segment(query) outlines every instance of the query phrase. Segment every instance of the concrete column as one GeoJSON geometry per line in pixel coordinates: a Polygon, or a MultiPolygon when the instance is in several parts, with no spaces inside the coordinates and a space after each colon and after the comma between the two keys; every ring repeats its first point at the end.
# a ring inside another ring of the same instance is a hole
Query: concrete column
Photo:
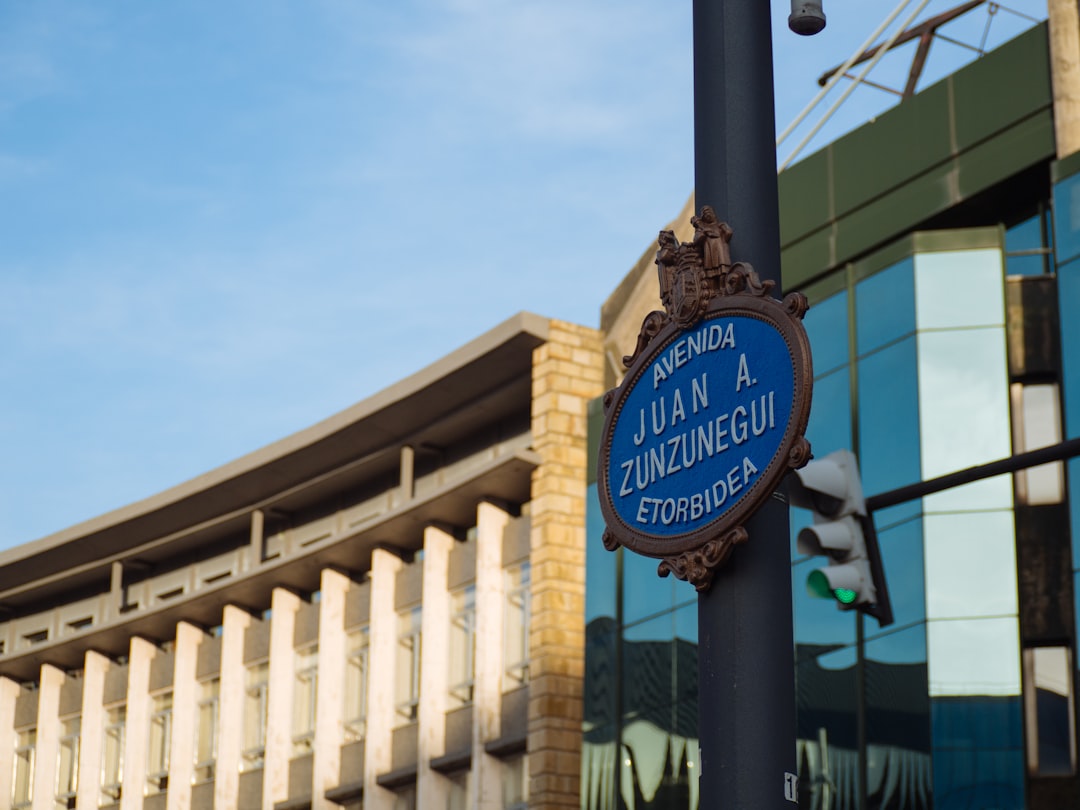
{"type": "Polygon", "coordinates": [[[1076,0],[1048,0],[1048,21],[1055,132],[1058,160],[1080,150],[1080,13],[1076,0]]]}
{"type": "Polygon", "coordinates": [[[0,801],[9,801],[12,794],[13,769],[11,765],[14,761],[15,739],[14,733],[16,700],[19,692],[19,684],[6,677],[0,676],[0,801]]]}
{"type": "Polygon", "coordinates": [[[385,549],[375,549],[372,553],[370,574],[369,651],[370,669],[367,700],[363,776],[365,810],[393,810],[394,793],[376,784],[376,776],[390,770],[392,763],[392,733],[394,724],[395,668],[397,637],[397,618],[394,604],[396,585],[396,576],[403,564],[400,558],[385,549]]]}
{"type": "Polygon", "coordinates": [[[426,526],[424,533],[421,630],[422,646],[418,716],[418,734],[417,807],[441,808],[446,806],[449,787],[444,776],[429,768],[430,760],[445,753],[445,714],[448,702],[449,636],[448,620],[451,609],[451,601],[447,588],[450,551],[454,544],[454,537],[436,526],[426,526]]]}
{"type": "Polygon", "coordinates": [[[415,477],[414,473],[415,451],[413,447],[406,445],[401,448],[400,455],[400,487],[401,499],[403,503],[409,501],[414,497],[415,477]]]}
{"type": "Polygon", "coordinates": [[[149,747],[149,723],[152,706],[149,690],[150,671],[151,663],[156,651],[155,645],[147,640],[136,636],[131,639],[129,651],[125,733],[123,760],[123,777],[120,810],[141,810],[146,786],[146,772],[149,747]]]}
{"type": "Polygon", "coordinates": [[[289,761],[292,753],[292,717],[295,669],[294,642],[295,618],[300,606],[300,597],[284,588],[275,588],[272,593],[271,606],[268,684],[268,706],[263,777],[262,810],[273,810],[273,805],[288,798],[289,761]]]}
{"type": "Polygon", "coordinates": [[[231,605],[226,605],[223,611],[219,693],[219,717],[217,760],[215,764],[214,801],[215,808],[235,808],[239,806],[239,771],[243,740],[243,714],[245,699],[245,671],[243,663],[244,637],[252,618],[244,609],[231,605]]]}
{"type": "Polygon", "coordinates": [[[510,520],[508,513],[491,503],[480,502],[477,511],[476,569],[475,575],[476,595],[476,638],[472,764],[474,807],[484,810],[502,810],[501,786],[501,761],[485,752],[484,743],[501,735],[501,698],[502,690],[505,583],[502,568],[502,548],[504,532],[510,520]]]}
{"type": "Polygon", "coordinates": [[[78,769],[79,776],[76,799],[78,807],[96,808],[100,803],[100,793],[105,713],[103,706],[105,679],[110,663],[108,657],[89,649],[84,658],[78,769]]]}
{"type": "Polygon", "coordinates": [[[251,515],[250,536],[249,540],[250,552],[250,567],[253,569],[258,567],[262,561],[264,550],[264,531],[265,517],[262,510],[254,510],[251,515]]]}
{"type": "Polygon", "coordinates": [[[345,663],[347,654],[344,624],[346,598],[350,583],[349,577],[331,569],[324,569],[321,573],[318,646],[319,650],[313,761],[311,810],[333,810],[339,806],[325,799],[326,790],[337,785],[340,771],[340,749],[344,742],[344,709],[345,663]]]}
{"type": "Polygon", "coordinates": [[[196,678],[198,653],[204,634],[200,628],[182,621],[177,624],[174,660],[173,689],[173,702],[170,747],[169,780],[166,806],[168,810],[187,810],[191,805],[191,788],[194,771],[194,744],[198,719],[198,684],[196,678]]]}
{"type": "Polygon", "coordinates": [[[39,677],[37,725],[32,810],[54,810],[55,802],[56,766],[59,749],[60,726],[59,719],[60,690],[67,677],[63,671],[49,664],[42,664],[39,677]]]}

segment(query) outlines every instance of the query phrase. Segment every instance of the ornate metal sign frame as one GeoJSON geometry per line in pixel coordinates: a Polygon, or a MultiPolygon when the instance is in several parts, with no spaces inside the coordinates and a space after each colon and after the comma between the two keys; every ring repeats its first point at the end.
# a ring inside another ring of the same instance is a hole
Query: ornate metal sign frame
{"type": "Polygon", "coordinates": [[[710,587],[715,570],[727,559],[734,547],[749,538],[744,524],[774,491],[789,470],[803,467],[811,457],[810,446],[804,436],[810,412],[813,374],[809,341],[801,321],[809,305],[802,293],[789,293],[781,302],[770,295],[774,282],[761,282],[750,264],[730,261],[731,228],[718,220],[714,211],[706,205],[691,221],[695,228],[694,241],[680,244],[671,230],[659,234],[657,258],[661,299],[664,309],[651,312],[643,320],[634,353],[622,359],[628,371],[621,385],[604,395],[605,420],[600,445],[598,480],[600,504],[607,528],[602,541],[609,551],[621,545],[642,555],[661,559],[657,573],[663,577],[670,573],[704,591],[710,587]],[[644,532],[622,518],[612,501],[610,472],[612,440],[617,422],[629,397],[651,363],[702,319],[724,316],[752,319],[768,324],[781,336],[790,356],[794,379],[791,411],[780,443],[768,464],[735,501],[711,521],[683,534],[661,535],[644,532]]]}

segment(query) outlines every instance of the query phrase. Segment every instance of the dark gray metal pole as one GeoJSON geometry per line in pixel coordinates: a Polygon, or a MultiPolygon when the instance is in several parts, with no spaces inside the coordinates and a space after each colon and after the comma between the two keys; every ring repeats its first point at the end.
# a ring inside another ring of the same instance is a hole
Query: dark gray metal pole
{"type": "MultiPolygon", "coordinates": [[[[791,808],[795,762],[795,695],[788,506],[779,496],[772,497],[748,523],[749,541],[735,549],[727,563],[718,571],[710,590],[699,598],[699,731],[701,747],[701,810],[791,808]]],[[[762,0],[694,0],[695,166],[696,208],[708,204],[733,228],[732,260],[751,262],[761,278],[780,283],[779,238],[770,6],[762,0]]]]}

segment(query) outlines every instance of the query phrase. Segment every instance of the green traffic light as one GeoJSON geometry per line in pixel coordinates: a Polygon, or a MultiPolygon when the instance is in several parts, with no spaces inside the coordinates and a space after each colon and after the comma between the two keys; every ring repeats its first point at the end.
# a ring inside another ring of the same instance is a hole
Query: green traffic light
{"type": "Polygon", "coordinates": [[[851,605],[855,603],[859,594],[853,590],[845,588],[833,588],[824,572],[820,570],[814,570],[809,574],[806,582],[807,592],[816,598],[833,599],[844,605],[851,605]]]}
{"type": "Polygon", "coordinates": [[[852,590],[844,588],[837,588],[833,592],[837,600],[842,604],[849,605],[854,603],[857,597],[857,593],[852,590]]]}

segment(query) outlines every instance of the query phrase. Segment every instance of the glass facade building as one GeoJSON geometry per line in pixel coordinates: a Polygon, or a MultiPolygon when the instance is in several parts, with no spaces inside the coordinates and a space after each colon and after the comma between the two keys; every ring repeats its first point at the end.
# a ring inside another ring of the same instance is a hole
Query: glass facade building
{"type": "MultiPolygon", "coordinates": [[[[813,348],[814,400],[807,435],[818,457],[844,447],[858,455],[865,494],[872,496],[1080,436],[1080,156],[1056,160],[1045,25],[1039,26],[779,175],[784,290],[800,289],[812,302],[805,323],[813,348]]],[[[1080,460],[1074,459],[976,481],[873,511],[895,618],[889,627],[808,596],[806,576],[823,562],[799,555],[793,537],[811,514],[792,509],[792,565],[800,806],[814,808],[1045,808],[1079,806],[1075,702],[1080,516],[1080,460]]],[[[696,597],[690,585],[656,578],[656,562],[622,551],[606,553],[593,482],[588,519],[583,808],[697,808],[696,597]]],[[[605,306],[605,331],[614,336],[620,311],[637,311],[625,299],[605,306]]],[[[589,427],[594,444],[603,419],[596,402],[589,427]]],[[[651,254],[633,272],[650,272],[651,254]]]]}

